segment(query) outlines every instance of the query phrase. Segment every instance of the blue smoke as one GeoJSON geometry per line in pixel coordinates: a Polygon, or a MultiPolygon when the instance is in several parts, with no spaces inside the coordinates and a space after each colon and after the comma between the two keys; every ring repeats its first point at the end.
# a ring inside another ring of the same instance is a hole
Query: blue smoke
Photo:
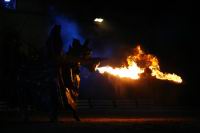
{"type": "Polygon", "coordinates": [[[110,57],[113,55],[113,49],[108,46],[104,49],[103,50],[99,50],[95,49],[92,51],[92,56],[95,57],[109,58],[110,57]]]}
{"type": "Polygon", "coordinates": [[[54,19],[55,23],[61,25],[62,29],[61,30],[61,35],[64,45],[64,52],[67,52],[69,47],[69,45],[70,47],[74,38],[80,40],[81,43],[83,43],[85,39],[81,36],[80,31],[78,26],[75,21],[70,20],[67,18],[66,17],[57,15],[57,16],[54,17],[54,19]]]}

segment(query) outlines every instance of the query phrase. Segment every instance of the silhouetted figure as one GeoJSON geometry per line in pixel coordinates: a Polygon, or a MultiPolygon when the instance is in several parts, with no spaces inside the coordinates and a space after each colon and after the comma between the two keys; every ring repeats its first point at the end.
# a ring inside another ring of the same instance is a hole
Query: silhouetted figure
{"type": "Polygon", "coordinates": [[[77,99],[79,94],[80,80],[80,70],[81,60],[84,60],[86,55],[86,52],[90,53],[89,48],[87,49],[85,46],[87,45],[81,45],[79,40],[75,39],[74,38],[72,45],[69,49],[67,53],[65,55],[64,60],[62,64],[60,69],[60,73],[59,80],[62,97],[65,108],[69,108],[71,109],[73,113],[73,117],[78,121],[80,121],[80,120],[77,114],[77,99]]]}
{"type": "MultiPolygon", "coordinates": [[[[61,26],[59,25],[55,25],[51,31],[49,37],[47,41],[47,53],[50,58],[57,59],[57,61],[59,57],[60,59],[63,53],[63,42],[61,36],[61,26]]],[[[57,62],[58,64],[58,61],[57,62]]]]}
{"type": "Polygon", "coordinates": [[[27,65],[28,51],[26,46],[27,46],[22,40],[18,31],[11,29],[5,29],[5,31],[3,39],[3,59],[4,57],[3,66],[4,66],[3,71],[3,75],[5,79],[4,82],[7,92],[8,100],[12,108],[13,107],[19,107],[19,108],[24,120],[28,120],[28,103],[30,103],[30,98],[29,87],[27,87],[27,82],[28,71],[25,70],[27,65]]]}
{"type": "Polygon", "coordinates": [[[77,114],[77,99],[79,94],[80,80],[80,67],[81,65],[87,67],[89,70],[94,71],[96,64],[98,64],[98,63],[100,59],[91,58],[91,50],[88,46],[89,41],[87,39],[82,46],[79,40],[75,39],[74,38],[72,45],[69,49],[67,53],[65,54],[60,70],[60,74],[59,78],[61,91],[63,101],[66,108],[70,108],[71,109],[73,113],[73,117],[78,121],[80,121],[80,120],[77,114]]]}
{"type": "Polygon", "coordinates": [[[57,121],[58,116],[59,94],[59,86],[60,86],[58,81],[59,77],[59,72],[61,64],[62,57],[63,51],[63,44],[61,36],[61,26],[59,25],[55,25],[51,31],[47,41],[46,48],[47,51],[46,52],[47,57],[46,59],[48,62],[50,68],[51,66],[51,80],[52,86],[48,86],[50,87],[49,90],[51,102],[51,106],[52,106],[49,113],[50,117],[50,121],[55,122],[53,121],[57,121]]]}
{"type": "Polygon", "coordinates": [[[18,101],[19,108],[25,122],[29,119],[29,105],[33,105],[39,109],[43,109],[48,112],[50,120],[51,122],[57,121],[58,115],[58,109],[61,102],[65,109],[69,109],[73,112],[73,116],[75,120],[80,121],[80,120],[77,114],[77,99],[79,95],[80,79],[80,65],[81,65],[87,68],[94,73],[96,65],[103,59],[97,58],[91,58],[91,50],[88,46],[89,41],[87,39],[82,46],[79,40],[74,39],[72,45],[69,49],[67,53],[64,54],[63,49],[63,43],[61,37],[61,25],[55,25],[51,31],[46,44],[42,52],[41,53],[35,49],[31,45],[22,42],[20,38],[18,33],[12,33],[7,35],[4,39],[4,46],[8,46],[6,47],[4,52],[5,56],[5,70],[4,74],[7,80],[6,81],[7,86],[11,88],[9,92],[13,93],[12,95],[19,96],[10,100],[11,101],[18,101]],[[9,60],[6,60],[6,57],[9,57],[9,60]]]}
{"type": "Polygon", "coordinates": [[[23,50],[20,50],[21,55],[20,59],[21,61],[18,67],[17,74],[17,85],[18,93],[19,105],[20,111],[22,115],[24,121],[28,121],[29,119],[29,115],[30,105],[34,104],[33,103],[33,96],[35,89],[35,88],[32,83],[32,77],[35,76],[31,74],[33,70],[31,68],[35,66],[34,55],[31,54],[29,50],[29,55],[26,55],[23,50]]]}
{"type": "Polygon", "coordinates": [[[60,97],[61,101],[61,102],[65,109],[69,109],[72,110],[74,118],[78,121],[80,121],[80,120],[76,112],[77,112],[76,105],[76,100],[75,100],[78,96],[78,90],[80,82],[80,78],[79,76],[80,72],[79,67],[80,63],[76,61],[74,63],[74,58],[79,58],[81,53],[79,43],[73,44],[73,50],[70,55],[69,58],[65,58],[64,54],[63,53],[63,44],[60,33],[61,31],[61,26],[59,25],[55,25],[52,30],[48,39],[47,44],[47,53],[49,60],[52,64],[52,67],[54,67],[53,75],[55,75],[55,81],[57,81],[57,86],[53,86],[56,88],[51,88],[51,96],[53,100],[55,100],[52,105],[53,105],[52,111],[50,113],[50,120],[53,121],[57,121],[58,113],[58,101],[60,97]]]}

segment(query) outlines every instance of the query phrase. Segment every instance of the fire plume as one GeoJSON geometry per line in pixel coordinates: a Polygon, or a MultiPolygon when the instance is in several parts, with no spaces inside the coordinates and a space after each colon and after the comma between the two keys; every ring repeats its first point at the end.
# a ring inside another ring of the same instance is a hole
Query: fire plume
{"type": "Polygon", "coordinates": [[[160,71],[160,68],[158,59],[154,56],[150,54],[146,54],[141,48],[140,46],[136,46],[138,47],[134,48],[133,55],[128,56],[127,59],[127,64],[129,64],[125,66],[125,65],[118,68],[116,68],[109,66],[97,67],[96,70],[98,70],[101,74],[106,73],[108,73],[112,75],[117,76],[121,78],[139,79],[141,74],[145,73],[145,69],[149,69],[151,72],[151,76],[153,76],[158,79],[163,80],[167,80],[172,81],[178,83],[182,83],[182,78],[179,76],[173,73],[174,74],[168,73],[164,73],[160,71]]]}

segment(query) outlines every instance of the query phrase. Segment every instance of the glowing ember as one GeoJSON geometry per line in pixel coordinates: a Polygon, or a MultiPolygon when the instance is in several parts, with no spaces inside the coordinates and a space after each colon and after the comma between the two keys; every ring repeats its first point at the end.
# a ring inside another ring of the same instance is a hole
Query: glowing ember
{"type": "Polygon", "coordinates": [[[127,60],[128,66],[123,66],[118,68],[114,68],[110,66],[98,67],[95,69],[97,70],[101,73],[108,73],[122,78],[139,79],[141,74],[145,72],[144,70],[146,69],[150,69],[151,71],[151,76],[153,76],[158,79],[164,80],[168,80],[173,81],[177,83],[182,83],[182,81],[181,77],[173,73],[173,74],[168,73],[164,73],[160,71],[160,68],[158,60],[156,57],[150,54],[145,54],[142,50],[140,46],[137,46],[134,50],[133,54],[134,55],[128,56],[127,60]]]}

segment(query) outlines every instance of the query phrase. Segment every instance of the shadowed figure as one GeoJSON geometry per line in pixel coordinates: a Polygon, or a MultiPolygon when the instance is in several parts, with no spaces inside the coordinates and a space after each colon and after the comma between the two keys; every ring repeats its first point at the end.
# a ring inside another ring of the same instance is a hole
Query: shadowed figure
{"type": "Polygon", "coordinates": [[[78,121],[80,121],[80,120],[77,114],[77,99],[79,94],[80,80],[80,68],[81,62],[90,58],[91,52],[91,50],[87,47],[88,41],[85,41],[84,45],[81,45],[80,41],[76,39],[74,39],[72,45],[69,49],[69,51],[65,54],[60,68],[59,77],[59,83],[63,105],[66,107],[64,108],[69,108],[71,109],[73,113],[73,117],[78,121]]]}
{"type": "Polygon", "coordinates": [[[51,31],[47,41],[47,53],[48,57],[55,59],[57,59],[61,57],[63,53],[63,42],[61,36],[61,26],[59,25],[55,25],[51,31]]]}
{"type": "MultiPolygon", "coordinates": [[[[52,63],[55,68],[56,76],[57,84],[57,88],[54,89],[58,92],[52,91],[52,97],[60,97],[61,102],[65,109],[69,109],[73,111],[73,116],[77,121],[81,121],[80,120],[77,114],[77,109],[76,100],[78,96],[78,90],[80,86],[80,61],[84,58],[86,58],[87,54],[90,54],[90,49],[85,46],[87,45],[81,45],[79,41],[79,40],[74,39],[72,46],[69,50],[64,56],[63,51],[63,45],[60,33],[61,31],[61,26],[57,25],[55,25],[51,32],[51,33],[47,42],[47,54],[49,59],[52,63]]],[[[51,113],[50,112],[50,117],[51,121],[56,121],[57,119],[57,114],[58,116],[57,110],[58,106],[56,105],[56,101],[54,105],[53,103],[53,109],[51,113]]],[[[54,98],[54,100],[59,100],[55,98],[54,98]]]]}
{"type": "Polygon", "coordinates": [[[33,53],[30,49],[29,45],[26,43],[24,43],[21,37],[20,32],[13,29],[5,29],[2,43],[4,47],[3,46],[3,50],[2,54],[6,56],[3,56],[4,59],[3,64],[4,68],[3,67],[4,72],[3,75],[5,79],[4,78],[4,82],[6,89],[6,94],[3,94],[8,96],[8,102],[11,107],[19,107],[20,111],[23,120],[28,120],[28,105],[30,105],[32,99],[31,98],[31,90],[29,85],[28,87],[29,73],[29,66],[31,62],[33,62],[32,57],[33,53]]]}
{"type": "MultiPolygon", "coordinates": [[[[13,77],[13,81],[7,81],[10,83],[16,82],[17,87],[13,89],[17,92],[12,95],[18,95],[17,98],[19,107],[25,121],[29,120],[29,109],[31,109],[32,105],[36,108],[40,110],[47,111],[51,122],[57,121],[58,117],[58,111],[61,104],[65,109],[69,109],[71,110],[76,121],[80,121],[80,120],[77,114],[77,99],[79,95],[80,79],[80,65],[87,67],[90,71],[94,71],[96,66],[100,62],[101,58],[91,58],[91,49],[88,48],[88,40],[82,45],[78,39],[74,39],[71,47],[70,47],[68,52],[64,54],[63,49],[63,43],[61,37],[61,25],[55,25],[51,31],[46,44],[41,51],[36,50],[30,45],[26,43],[22,43],[19,39],[12,39],[15,40],[11,43],[16,51],[15,67],[9,77],[13,77]]],[[[14,98],[12,101],[16,101],[14,98]]],[[[7,72],[8,74],[11,72],[7,72]]]]}

